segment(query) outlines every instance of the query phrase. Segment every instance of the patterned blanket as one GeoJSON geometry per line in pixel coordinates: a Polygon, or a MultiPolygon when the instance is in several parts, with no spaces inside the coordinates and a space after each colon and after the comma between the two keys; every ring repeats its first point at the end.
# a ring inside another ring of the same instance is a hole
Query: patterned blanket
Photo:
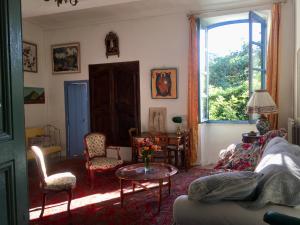
{"type": "Polygon", "coordinates": [[[282,137],[286,138],[287,134],[286,129],[282,129],[278,130],[273,130],[264,135],[260,138],[259,142],[253,143],[245,143],[233,144],[227,147],[227,149],[221,150],[219,155],[220,159],[217,163],[214,169],[235,170],[246,171],[254,171],[256,167],[260,160],[265,148],[270,140],[271,140],[275,137],[282,137]]]}

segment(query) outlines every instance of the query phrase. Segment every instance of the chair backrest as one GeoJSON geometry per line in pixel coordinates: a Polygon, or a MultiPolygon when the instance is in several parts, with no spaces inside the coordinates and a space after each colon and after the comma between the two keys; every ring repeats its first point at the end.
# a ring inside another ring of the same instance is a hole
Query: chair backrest
{"type": "Polygon", "coordinates": [[[168,141],[168,136],[164,134],[161,134],[153,137],[153,141],[155,145],[159,145],[162,151],[165,151],[167,149],[168,141]]]}
{"type": "Polygon", "coordinates": [[[43,153],[40,148],[41,147],[35,146],[31,146],[31,149],[34,153],[37,165],[39,172],[40,179],[44,182],[47,177],[47,173],[46,169],[45,162],[44,158],[43,153]]]}
{"type": "Polygon", "coordinates": [[[133,145],[133,137],[137,135],[138,135],[138,128],[130,128],[128,131],[131,148],[133,145]]]}
{"type": "Polygon", "coordinates": [[[104,134],[98,133],[90,133],[85,136],[84,139],[85,148],[89,157],[91,158],[95,157],[99,157],[106,156],[106,137],[104,134]]]}

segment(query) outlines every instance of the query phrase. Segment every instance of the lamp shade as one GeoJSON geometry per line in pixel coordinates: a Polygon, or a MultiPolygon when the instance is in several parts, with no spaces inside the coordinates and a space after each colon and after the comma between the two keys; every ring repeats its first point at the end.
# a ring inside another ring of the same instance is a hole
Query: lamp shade
{"type": "Polygon", "coordinates": [[[264,114],[277,113],[278,111],[277,107],[274,101],[270,95],[267,90],[256,90],[251,97],[247,104],[246,114],[253,114],[255,113],[260,114],[264,114]]]}

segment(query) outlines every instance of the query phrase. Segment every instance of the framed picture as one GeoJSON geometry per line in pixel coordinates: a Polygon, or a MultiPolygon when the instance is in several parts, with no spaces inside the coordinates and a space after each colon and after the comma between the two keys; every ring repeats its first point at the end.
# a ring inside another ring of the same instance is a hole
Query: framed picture
{"type": "Polygon", "coordinates": [[[24,104],[44,104],[45,102],[45,93],[44,88],[34,87],[24,87],[24,104]]]}
{"type": "Polygon", "coordinates": [[[175,68],[170,68],[168,69],[152,69],[151,72],[151,94],[153,99],[176,99],[177,97],[177,69],[175,68]]]}
{"type": "Polygon", "coordinates": [[[158,133],[162,133],[166,132],[166,123],[167,109],[164,107],[150,107],[149,110],[149,117],[148,126],[149,132],[158,133]]]}
{"type": "Polygon", "coordinates": [[[52,45],[51,49],[52,59],[52,73],[55,74],[79,73],[80,73],[80,43],[70,43],[66,44],[52,45]]]}
{"type": "Polygon", "coordinates": [[[24,71],[37,73],[38,71],[37,51],[37,46],[36,44],[24,41],[23,42],[23,69],[24,71]]]}

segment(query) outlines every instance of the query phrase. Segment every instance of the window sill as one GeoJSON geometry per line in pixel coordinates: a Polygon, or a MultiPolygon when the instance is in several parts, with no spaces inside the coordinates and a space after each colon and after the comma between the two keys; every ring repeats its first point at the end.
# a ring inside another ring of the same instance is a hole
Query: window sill
{"type": "Polygon", "coordinates": [[[205,123],[210,124],[255,124],[256,122],[256,120],[236,120],[232,121],[228,120],[208,120],[206,121],[198,123],[201,124],[205,123]]]}

